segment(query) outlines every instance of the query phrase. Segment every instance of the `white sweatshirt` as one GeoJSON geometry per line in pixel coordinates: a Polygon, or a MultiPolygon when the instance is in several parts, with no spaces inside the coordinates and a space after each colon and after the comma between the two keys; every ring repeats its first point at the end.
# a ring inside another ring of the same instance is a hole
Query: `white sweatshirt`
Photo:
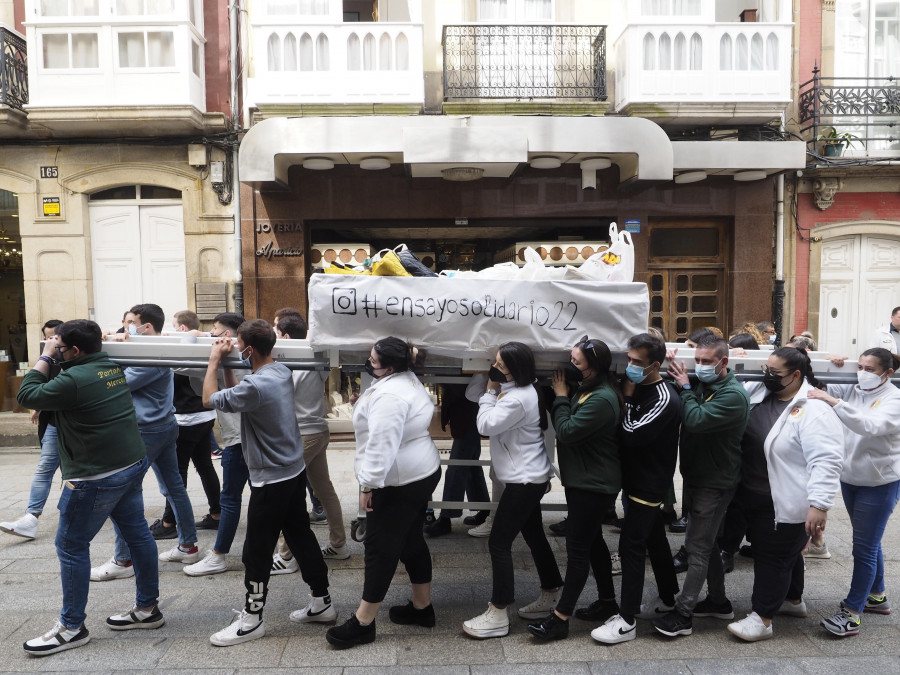
{"type": "Polygon", "coordinates": [[[841,424],[831,407],[823,401],[807,399],[808,386],[804,384],[776,421],[766,438],[764,447],[768,468],[769,480],[774,507],[776,523],[805,523],[810,505],[829,510],[834,506],[834,498],[839,488],[843,451],[841,424]]]}
{"type": "Polygon", "coordinates": [[[540,417],[537,394],[533,386],[517,387],[514,382],[501,383],[501,390],[498,396],[484,392],[479,401],[479,411],[477,417],[477,428],[480,434],[490,437],[490,450],[492,465],[498,480],[505,484],[545,483],[549,478],[552,470],[545,448],[543,431],[540,426],[540,417]]]}
{"type": "Polygon", "coordinates": [[[845,459],[840,481],[857,486],[879,486],[900,480],[900,390],[889,380],[872,391],[868,392],[862,391],[858,385],[828,385],[828,393],[842,400],[834,406],[834,411],[844,426],[845,459]]]}
{"type": "Polygon", "coordinates": [[[356,439],[355,471],[360,486],[375,488],[405,485],[429,476],[439,469],[439,453],[430,436],[429,428],[434,412],[434,406],[424,387],[413,372],[405,371],[377,379],[362,394],[354,406],[353,423],[356,439]]]}

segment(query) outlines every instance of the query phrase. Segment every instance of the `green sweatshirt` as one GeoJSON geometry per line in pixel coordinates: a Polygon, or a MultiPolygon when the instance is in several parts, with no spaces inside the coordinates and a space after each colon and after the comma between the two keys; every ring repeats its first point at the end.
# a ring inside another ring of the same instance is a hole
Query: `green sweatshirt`
{"type": "Polygon", "coordinates": [[[18,402],[26,408],[53,412],[58,433],[61,472],[64,480],[82,478],[125,468],[142,459],[147,453],[139,433],[131,394],[120,366],[110,360],[103,351],[62,362],[60,375],[51,380],[35,369],[25,375],[17,397],[18,402]]]}
{"type": "Polygon", "coordinates": [[[742,452],[740,443],[749,417],[749,399],[743,387],[735,378],[733,372],[729,369],[726,376],[712,383],[701,383],[694,389],[681,391],[683,414],[680,447],[680,470],[686,484],[700,488],[730,489],[736,486],[740,478],[742,452]]]}
{"type": "Polygon", "coordinates": [[[618,398],[607,382],[598,378],[581,384],[571,399],[560,395],[554,399],[551,410],[557,438],[557,451],[562,483],[566,487],[607,494],[617,494],[621,488],[621,465],[618,441],[620,406],[618,398]]]}

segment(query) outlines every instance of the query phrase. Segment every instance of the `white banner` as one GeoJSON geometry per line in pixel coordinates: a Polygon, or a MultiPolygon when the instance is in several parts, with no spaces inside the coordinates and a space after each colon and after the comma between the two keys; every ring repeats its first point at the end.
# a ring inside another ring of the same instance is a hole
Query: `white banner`
{"type": "Polygon", "coordinates": [[[576,281],[507,281],[478,279],[386,277],[314,274],[309,281],[309,338],[314,348],[333,347],[368,350],[376,340],[391,335],[434,350],[453,352],[486,351],[508,341],[524,342],[536,350],[568,350],[584,335],[605,341],[612,350],[625,350],[628,337],[647,330],[649,299],[646,284],[576,281]]]}

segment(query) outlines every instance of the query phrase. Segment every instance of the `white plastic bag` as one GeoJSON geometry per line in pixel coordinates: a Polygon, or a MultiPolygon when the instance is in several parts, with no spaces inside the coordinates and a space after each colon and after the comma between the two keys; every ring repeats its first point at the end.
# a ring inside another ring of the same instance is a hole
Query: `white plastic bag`
{"type": "Polygon", "coordinates": [[[565,278],[572,279],[581,279],[588,278],[601,281],[626,282],[632,282],[634,270],[634,248],[630,233],[626,231],[619,232],[614,222],[610,226],[610,247],[591,256],[577,270],[573,268],[567,269],[565,278]]]}

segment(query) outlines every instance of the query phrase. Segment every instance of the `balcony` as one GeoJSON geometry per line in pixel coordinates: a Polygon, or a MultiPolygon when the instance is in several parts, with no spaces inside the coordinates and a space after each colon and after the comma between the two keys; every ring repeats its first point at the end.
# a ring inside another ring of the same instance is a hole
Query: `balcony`
{"type": "Polygon", "coordinates": [[[28,88],[26,43],[23,36],[7,28],[0,26],[0,106],[5,106],[19,111],[23,110],[29,99],[28,88]]]}
{"type": "Polygon", "coordinates": [[[444,71],[443,71],[444,101],[496,99],[521,100],[545,99],[577,101],[605,101],[607,96],[606,85],[606,27],[582,25],[495,25],[473,24],[444,26],[442,39],[444,71]]]}
{"type": "Polygon", "coordinates": [[[693,22],[689,17],[678,22],[650,21],[629,24],[616,42],[615,109],[622,114],[647,117],[664,125],[766,124],[778,118],[791,102],[791,24],[785,21],[762,23],[693,22]]]}
{"type": "Polygon", "coordinates": [[[204,44],[201,1],[197,0],[58,0],[51,3],[38,0],[26,0],[26,37],[32,58],[28,60],[30,99],[27,108],[29,123],[46,127],[54,134],[132,133],[136,135],[196,131],[208,124],[222,126],[205,115],[204,44]]]}
{"type": "Polygon", "coordinates": [[[813,78],[800,86],[799,117],[802,132],[808,141],[815,163],[831,162],[840,157],[900,157],[900,81],[896,77],[876,78],[821,78],[817,69],[813,73],[813,78]]]}
{"type": "Polygon", "coordinates": [[[273,106],[286,113],[307,107],[321,111],[323,106],[340,106],[349,111],[367,112],[391,110],[417,113],[424,103],[423,23],[395,22],[309,23],[277,21],[261,17],[259,21],[251,21],[251,30],[254,65],[248,80],[248,105],[261,108],[273,106]]]}

